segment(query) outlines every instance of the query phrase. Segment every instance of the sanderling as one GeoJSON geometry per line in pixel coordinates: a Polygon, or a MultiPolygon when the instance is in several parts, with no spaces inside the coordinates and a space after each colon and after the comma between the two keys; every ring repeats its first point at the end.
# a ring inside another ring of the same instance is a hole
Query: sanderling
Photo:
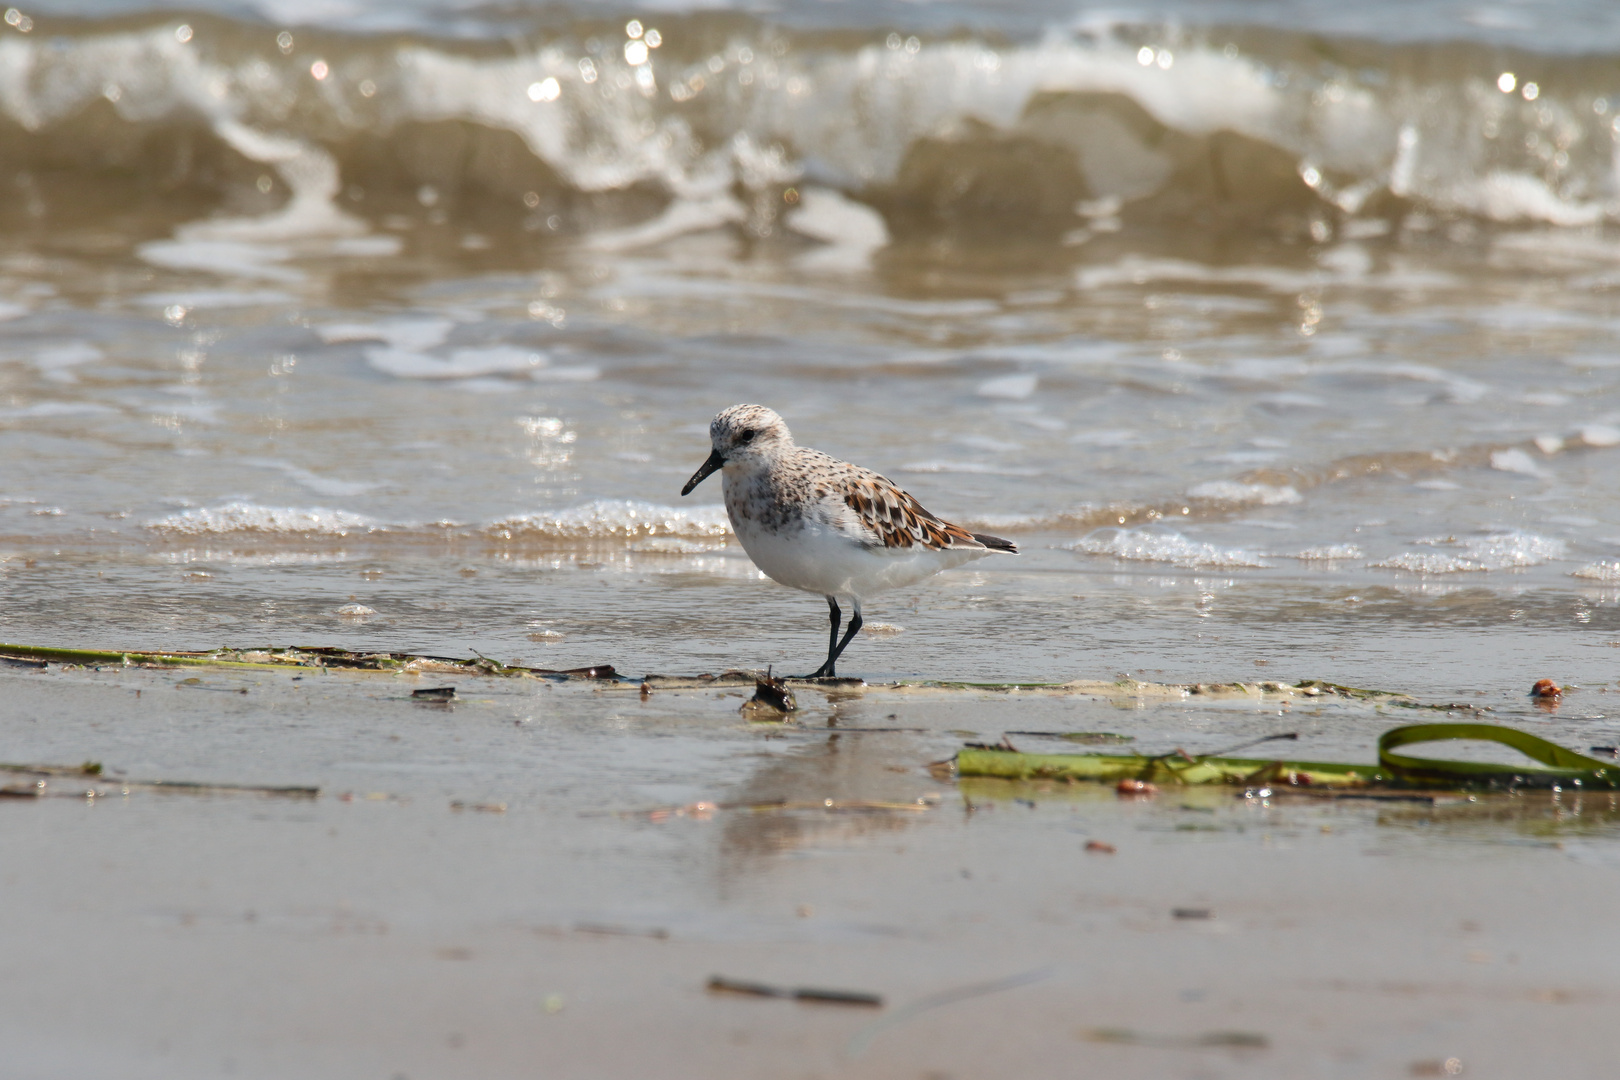
{"type": "Polygon", "coordinates": [[[722,470],[725,503],[732,528],[754,564],[775,582],[825,596],[832,621],[826,663],[805,678],[835,677],[835,663],[862,625],[861,601],[871,593],[912,584],[943,571],[995,552],[1017,553],[1016,544],[996,536],[977,534],[937,518],[899,487],[879,474],[796,444],[781,416],[763,406],[742,404],[724,410],[710,423],[712,453],[681,490],[683,497],[715,471],[722,470]],[[853,615],[840,641],[840,598],[853,603],[853,615]]]}

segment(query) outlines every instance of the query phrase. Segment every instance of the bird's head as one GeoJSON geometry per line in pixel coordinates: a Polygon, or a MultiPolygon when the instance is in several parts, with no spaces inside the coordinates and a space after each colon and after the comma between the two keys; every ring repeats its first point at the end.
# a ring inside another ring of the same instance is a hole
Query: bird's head
{"type": "Polygon", "coordinates": [[[710,426],[712,450],[710,456],[682,489],[681,494],[686,495],[711,474],[727,464],[746,464],[763,460],[776,451],[792,444],[792,437],[786,424],[778,414],[762,405],[739,404],[724,410],[715,417],[710,426]]]}

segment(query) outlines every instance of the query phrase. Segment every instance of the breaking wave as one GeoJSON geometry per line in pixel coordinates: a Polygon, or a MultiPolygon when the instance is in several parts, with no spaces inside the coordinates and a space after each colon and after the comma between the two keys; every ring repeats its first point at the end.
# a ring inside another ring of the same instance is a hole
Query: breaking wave
{"type": "Polygon", "coordinates": [[[957,30],[915,37],[869,27],[797,28],[734,12],[698,10],[628,21],[552,15],[495,39],[289,28],[219,16],[122,15],[112,20],[21,18],[0,29],[0,153],[17,187],[0,220],[22,228],[145,212],[143,256],[157,265],[222,267],[263,281],[295,283],[297,244],[322,237],[331,253],[380,258],[400,249],[392,234],[454,221],[529,240],[590,233],[597,246],[629,247],[700,229],[731,227],[761,238],[783,230],[829,245],[826,266],[850,266],[887,242],[945,233],[1081,245],[1132,227],[1260,228],[1269,236],[1371,240],[1391,229],[1433,229],[1436,216],[1579,227],[1620,219],[1612,55],[1548,56],[1466,41],[1390,43],[1289,32],[1094,21],[1010,39],[957,30]],[[242,246],[284,245],[244,259],[242,246]]]}

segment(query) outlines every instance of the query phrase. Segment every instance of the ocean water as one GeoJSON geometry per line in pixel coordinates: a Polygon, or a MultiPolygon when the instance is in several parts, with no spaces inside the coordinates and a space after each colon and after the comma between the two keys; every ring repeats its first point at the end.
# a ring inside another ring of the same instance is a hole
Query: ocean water
{"type": "Polygon", "coordinates": [[[301,0],[244,4],[67,3],[7,10],[0,45],[0,641],[116,648],[329,644],[664,672],[819,664],[823,604],[763,580],[729,536],[715,480],[681,500],[715,411],[744,400],[776,407],[801,442],[883,471],[943,517],[1012,536],[1024,549],[871,601],[849,674],[995,678],[1308,676],[1446,687],[1610,680],[1620,653],[1620,142],[1620,13],[1605,3],[1273,4],[886,3],[487,5],[301,0]]]}

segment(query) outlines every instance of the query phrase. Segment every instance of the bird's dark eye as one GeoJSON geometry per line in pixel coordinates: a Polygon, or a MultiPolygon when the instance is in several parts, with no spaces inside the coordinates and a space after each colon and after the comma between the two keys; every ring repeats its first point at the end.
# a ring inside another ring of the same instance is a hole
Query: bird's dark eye
{"type": "Polygon", "coordinates": [[[745,445],[752,441],[758,433],[757,429],[748,429],[738,434],[734,441],[734,445],[745,445]]]}

